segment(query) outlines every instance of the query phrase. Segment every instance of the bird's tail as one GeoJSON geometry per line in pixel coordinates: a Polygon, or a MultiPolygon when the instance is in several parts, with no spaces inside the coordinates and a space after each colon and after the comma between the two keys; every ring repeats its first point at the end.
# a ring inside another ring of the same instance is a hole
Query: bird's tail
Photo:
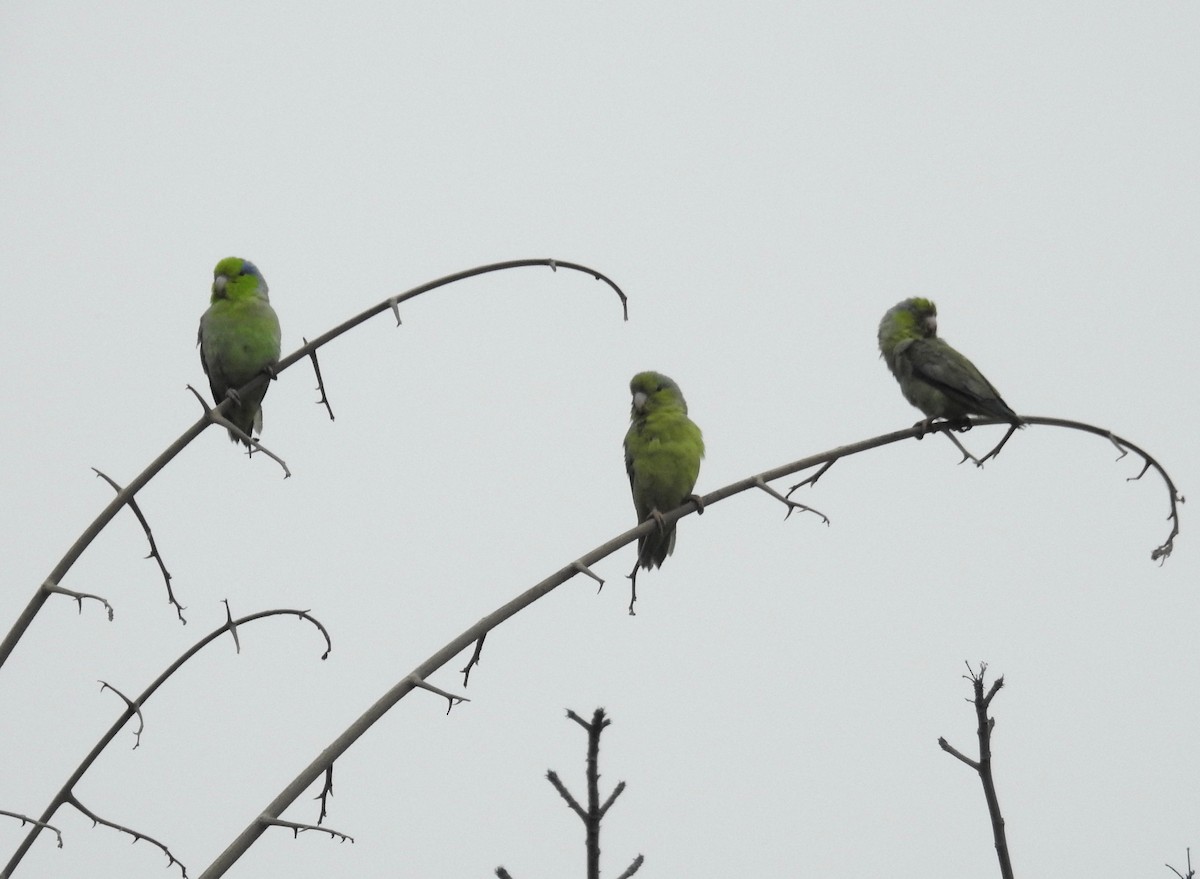
{"type": "Polygon", "coordinates": [[[675,546],[676,529],[673,524],[664,530],[655,529],[639,539],[638,548],[638,556],[639,564],[643,569],[647,569],[660,567],[668,555],[672,554],[675,546]]]}
{"type": "MultiPolygon", "coordinates": [[[[241,406],[233,406],[227,416],[228,420],[235,425],[246,434],[252,436],[261,435],[263,423],[261,406],[257,403],[243,402],[241,406]]],[[[241,436],[231,430],[229,434],[231,441],[236,443],[240,442],[249,446],[241,436]]]]}

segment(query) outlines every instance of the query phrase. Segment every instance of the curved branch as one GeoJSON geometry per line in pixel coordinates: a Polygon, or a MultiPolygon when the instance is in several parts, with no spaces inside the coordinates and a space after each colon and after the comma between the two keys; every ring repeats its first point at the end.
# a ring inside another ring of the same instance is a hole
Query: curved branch
{"type": "MultiPolygon", "coordinates": [[[[339,757],[364,733],[406,695],[474,642],[477,650],[463,673],[477,663],[483,640],[489,632],[539,599],[601,560],[660,526],[654,519],[649,519],[568,563],[543,580],[487,615],[441,648],[388,690],[297,775],[227,847],[201,875],[200,879],[214,879],[223,875],[259,837],[266,826],[262,819],[276,819],[339,757]]],[[[933,432],[948,430],[953,426],[944,422],[930,427],[923,424],[849,444],[756,474],[725,486],[699,498],[699,506],[691,497],[677,508],[662,515],[664,525],[669,525],[710,505],[748,490],[762,488],[765,483],[814,467],[821,467],[811,481],[815,482],[838,459],[933,432]]],[[[1174,494],[1174,487],[1164,470],[1137,446],[1102,429],[1075,422],[1021,416],[1024,422],[1076,428],[1109,438],[1136,452],[1158,470],[1174,494]]],[[[974,424],[1008,424],[1000,419],[977,419],[974,424]]]]}
{"type": "MultiPolygon", "coordinates": [[[[1168,490],[1169,510],[1167,519],[1173,524],[1166,540],[1151,552],[1151,560],[1163,562],[1171,554],[1175,538],[1180,532],[1178,504],[1185,501],[1184,495],[1179,493],[1173,481],[1162,465],[1151,455],[1134,443],[1105,429],[1080,422],[1049,417],[1021,416],[1022,423],[1068,428],[1094,434],[1108,440],[1120,451],[1119,460],[1131,451],[1142,459],[1143,465],[1140,472],[1126,481],[1138,481],[1152,468],[1158,473],[1168,490]]],[[[981,424],[1003,424],[1007,422],[992,419],[977,422],[981,424]]]]}
{"type": "Polygon", "coordinates": [[[144,833],[101,817],[83,805],[72,793],[66,801],[73,806],[81,813],[93,822],[93,826],[102,825],[132,837],[135,843],[143,840],[162,851],[164,855],[168,857],[168,867],[176,865],[180,868],[183,879],[187,879],[187,873],[185,865],[171,852],[167,845],[144,833]]]}
{"type": "MultiPolygon", "coordinates": [[[[136,715],[141,720],[141,708],[161,685],[202,649],[226,632],[262,618],[285,615],[296,616],[313,624],[323,635],[327,648],[321,658],[325,660],[332,648],[328,634],[323,625],[306,611],[290,609],[277,609],[251,614],[235,621],[229,620],[203,638],[186,651],[139,695],[132,701],[108,684],[103,685],[118,693],[126,702],[127,708],[114,722],[55,795],[8,862],[0,871],[0,877],[9,877],[42,830],[62,804],[75,802],[73,791],[75,786],[125,724],[136,715]]],[[[140,728],[137,735],[140,739],[140,728]]]]}
{"type": "MultiPolygon", "coordinates": [[[[130,497],[128,505],[142,527],[149,544],[150,552],[147,557],[156,561],[165,584],[169,604],[175,607],[180,622],[186,625],[187,621],[183,613],[185,609],[174,595],[171,584],[172,575],[167,570],[161,554],[158,548],[148,521],[135,500],[130,497]]],[[[94,466],[92,470],[103,479],[118,493],[122,490],[121,486],[108,476],[94,466]]]]}
{"type": "MultiPolygon", "coordinates": [[[[0,666],[1,668],[50,595],[59,591],[77,598],[80,594],[63,591],[59,585],[83,552],[116,515],[140,490],[213,422],[213,414],[223,417],[232,404],[227,398],[210,409],[140,473],[128,483],[88,526],[35,591],[31,599],[0,644],[0,666]]],[[[324,345],[375,315],[394,308],[396,304],[449,284],[483,274],[528,266],[547,266],[556,271],[561,268],[588,274],[606,284],[617,293],[622,305],[624,320],[628,320],[627,297],[613,281],[601,273],[580,264],[546,258],[515,260],[484,265],[442,277],[380,302],[306,344],[274,365],[269,375],[264,371],[236,391],[245,399],[272,378],[324,345]]]]}

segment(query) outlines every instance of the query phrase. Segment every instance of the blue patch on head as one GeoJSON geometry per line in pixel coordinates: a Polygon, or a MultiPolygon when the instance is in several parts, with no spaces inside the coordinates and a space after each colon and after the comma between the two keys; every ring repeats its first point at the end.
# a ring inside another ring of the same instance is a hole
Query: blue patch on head
{"type": "Polygon", "coordinates": [[[247,260],[243,260],[243,265],[239,273],[242,275],[256,275],[261,277],[261,273],[253,263],[247,260]]]}

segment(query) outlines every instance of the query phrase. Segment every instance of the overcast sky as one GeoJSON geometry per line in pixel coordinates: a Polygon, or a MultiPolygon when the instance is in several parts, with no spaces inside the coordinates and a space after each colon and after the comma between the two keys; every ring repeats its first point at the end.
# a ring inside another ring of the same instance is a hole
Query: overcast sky
{"type": "MultiPolygon", "coordinates": [[[[528,268],[439,290],[365,324],[320,353],[335,422],[323,413],[308,365],[288,369],[266,395],[264,442],[291,466],[290,480],[266,457],[245,458],[219,430],[208,430],[139,495],[190,621],[178,624],[135,518],[123,511],[62,584],[108,597],[117,615],[52,599],[0,673],[0,809],[37,814],[124,705],[98,679],[134,695],[225,614],[307,607],[333,634],[330,659],[311,626],[267,620],[209,647],[148,703],[140,749],[124,732],[76,789],[90,810],[163,840],[196,876],[306,764],[379,695],[456,634],[543,577],[635,524],[621,452],[633,373],[655,368],[677,379],[708,444],[699,491],[917,420],[876,351],[876,324],[897,300],[923,294],[938,302],[942,335],[971,357],[1019,413],[1079,419],[1124,435],[1159,457],[1186,496],[1199,486],[1200,12],[1193,3],[584,3],[6,3],[0,14],[0,250],[5,281],[5,417],[0,425],[0,627],[5,629],[112,492],[89,468],[128,482],[201,414],[186,385],[207,391],[194,340],[219,258],[250,257],[268,278],[287,353],[370,304],[450,272],[497,260],[554,256],[605,271],[630,295],[628,324],[610,290],[584,275],[528,268]]],[[[518,879],[583,875],[583,829],[542,776],[552,767],[582,796],[585,736],[563,713],[605,707],[613,718],[601,751],[603,787],[629,783],[603,827],[605,875],[645,854],[641,876],[990,876],[998,872],[978,778],[936,746],[939,735],[972,754],[975,727],[963,662],[984,660],[1009,683],[994,702],[996,778],[1018,876],[1158,877],[1200,843],[1197,519],[1186,503],[1175,554],[1160,567],[1149,555],[1168,535],[1166,488],[1101,438],[1035,425],[979,471],[937,436],[842,460],[802,497],[832,518],[792,517],[762,492],[746,493],[681,522],[676,555],[640,580],[638,616],[626,614],[631,547],[596,566],[607,588],[579,576],[492,634],[460,708],[421,692],[403,701],[338,761],[329,823],[358,842],[268,831],[229,876],[485,877],[501,863],[518,879]]],[[[42,836],[18,876],[164,876],[162,855],[66,810],[56,816],[66,847],[42,836]]],[[[26,831],[0,818],[0,863],[26,831]]],[[[313,789],[284,817],[315,822],[313,789]]],[[[432,681],[461,692],[460,657],[432,681]]],[[[982,453],[1001,433],[981,427],[963,440],[982,453]]]]}

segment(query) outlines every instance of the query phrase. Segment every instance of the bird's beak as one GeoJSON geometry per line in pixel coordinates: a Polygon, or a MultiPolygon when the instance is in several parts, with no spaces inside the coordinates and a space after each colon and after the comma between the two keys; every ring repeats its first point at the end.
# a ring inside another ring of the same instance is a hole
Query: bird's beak
{"type": "Polygon", "coordinates": [[[647,400],[647,394],[643,392],[636,392],[633,396],[633,409],[639,412],[643,411],[647,400]]]}
{"type": "Polygon", "coordinates": [[[213,297],[224,298],[226,286],[228,282],[227,276],[223,275],[218,275],[214,280],[212,288],[213,297]]]}
{"type": "Polygon", "coordinates": [[[929,316],[924,319],[926,331],[929,335],[936,335],[937,329],[937,320],[935,316],[929,316]]]}

